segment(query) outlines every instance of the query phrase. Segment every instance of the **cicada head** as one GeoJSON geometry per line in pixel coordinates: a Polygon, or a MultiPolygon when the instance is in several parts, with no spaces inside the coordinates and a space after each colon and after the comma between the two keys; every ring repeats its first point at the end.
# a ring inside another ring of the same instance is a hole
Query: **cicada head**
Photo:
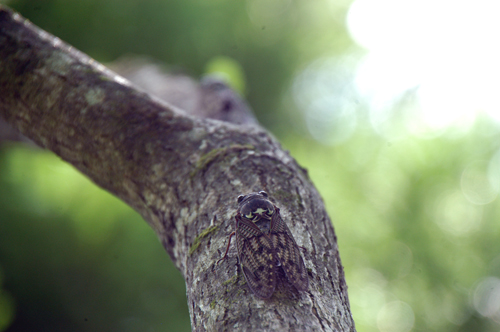
{"type": "Polygon", "coordinates": [[[273,205],[268,199],[268,195],[265,191],[261,191],[258,193],[253,193],[243,196],[239,196],[238,199],[239,206],[238,210],[241,216],[245,218],[254,222],[261,220],[271,220],[271,219],[275,212],[275,209],[273,205]]]}

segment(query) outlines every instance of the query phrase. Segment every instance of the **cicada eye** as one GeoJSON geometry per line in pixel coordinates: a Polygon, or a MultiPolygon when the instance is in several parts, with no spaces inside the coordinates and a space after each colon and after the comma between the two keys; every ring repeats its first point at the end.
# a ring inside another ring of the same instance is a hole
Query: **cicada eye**
{"type": "Polygon", "coordinates": [[[244,215],[245,218],[252,219],[253,217],[253,216],[252,212],[248,213],[250,214],[244,215]]]}
{"type": "Polygon", "coordinates": [[[241,202],[245,197],[245,195],[239,195],[237,199],[237,202],[240,203],[241,203],[241,202]]]}
{"type": "Polygon", "coordinates": [[[268,196],[267,192],[263,191],[261,191],[258,193],[267,198],[268,196]]]}
{"type": "Polygon", "coordinates": [[[268,209],[266,213],[267,215],[272,216],[274,213],[274,209],[268,209]]]}

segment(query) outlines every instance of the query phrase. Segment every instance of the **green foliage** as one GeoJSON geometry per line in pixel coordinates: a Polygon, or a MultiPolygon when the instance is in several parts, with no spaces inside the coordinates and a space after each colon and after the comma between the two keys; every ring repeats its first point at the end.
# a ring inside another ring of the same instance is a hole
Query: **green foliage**
{"type": "Polygon", "coordinates": [[[494,331],[498,329],[497,323],[477,313],[478,302],[489,300],[495,306],[495,298],[480,292],[485,280],[490,280],[491,290],[497,289],[500,276],[500,222],[500,204],[496,191],[493,195],[488,183],[480,182],[480,177],[500,175],[500,164],[491,163],[497,154],[500,131],[484,136],[490,124],[480,119],[468,135],[451,139],[445,135],[431,139],[408,137],[390,143],[367,130],[361,131],[345,144],[333,148],[291,137],[283,137],[284,143],[303,166],[309,169],[311,178],[321,192],[337,233],[341,257],[345,269],[353,315],[358,331],[406,331],[406,324],[422,330],[457,331],[494,331]],[[465,179],[471,166],[475,168],[474,186],[468,186],[465,179]],[[468,198],[475,195],[492,199],[479,204],[468,198]]]}
{"type": "MultiPolygon", "coordinates": [[[[0,331],[3,331],[8,328],[11,324],[14,318],[14,302],[12,298],[9,293],[8,293],[1,288],[0,289],[0,331]]],[[[2,285],[3,281],[3,277],[0,269],[0,288],[2,285]]]]}
{"type": "MultiPolygon", "coordinates": [[[[0,150],[0,261],[4,274],[4,287],[11,295],[15,308],[13,329],[17,331],[69,331],[122,330],[126,331],[165,330],[166,324],[176,331],[190,331],[183,279],[171,262],[153,232],[139,216],[122,202],[97,187],[77,171],[49,152],[14,145],[0,150]]],[[[0,318],[12,307],[2,306],[9,297],[0,291],[0,318]]]]}
{"type": "Polygon", "coordinates": [[[245,95],[245,80],[243,68],[241,66],[238,62],[228,57],[219,56],[210,60],[206,66],[205,71],[207,74],[220,76],[228,82],[231,87],[235,90],[241,95],[245,95]]]}

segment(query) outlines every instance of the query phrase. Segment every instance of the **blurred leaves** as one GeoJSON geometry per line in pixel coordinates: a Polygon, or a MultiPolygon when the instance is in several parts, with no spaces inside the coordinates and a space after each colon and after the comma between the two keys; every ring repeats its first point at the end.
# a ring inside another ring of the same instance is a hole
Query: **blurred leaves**
{"type": "Polygon", "coordinates": [[[153,232],[140,217],[122,202],[97,187],[77,171],[49,152],[20,146],[11,146],[0,151],[0,220],[0,262],[5,274],[5,286],[12,295],[16,304],[15,321],[12,327],[15,331],[76,331],[117,330],[124,331],[163,330],[167,320],[174,330],[189,331],[189,324],[183,279],[168,258],[153,232]]]}
{"type": "MultiPolygon", "coordinates": [[[[498,239],[500,235],[500,205],[488,176],[488,161],[496,162],[499,131],[494,137],[481,135],[490,124],[479,118],[470,133],[458,139],[450,139],[445,136],[432,139],[417,138],[410,136],[389,143],[369,129],[357,132],[350,141],[334,148],[323,146],[313,142],[302,143],[295,137],[286,137],[283,141],[300,163],[310,170],[309,174],[323,196],[337,232],[342,261],[345,267],[351,305],[358,331],[401,331],[416,328],[445,331],[475,330],[494,331],[498,329],[498,316],[500,312],[500,299],[496,293],[485,295],[480,280],[491,275],[499,277],[498,263],[500,251],[498,239]],[[474,297],[482,298],[477,303],[488,303],[488,315],[477,315],[478,305],[471,304],[474,297]],[[413,322],[409,328],[398,317],[398,312],[413,322]],[[387,316],[389,312],[394,312],[393,323],[387,316]],[[399,309],[388,310],[388,305],[399,309]],[[487,197],[479,201],[478,197],[487,197]]],[[[499,175],[500,168],[496,167],[494,171],[489,171],[499,175]]]]}
{"type": "Polygon", "coordinates": [[[3,285],[3,274],[0,268],[0,331],[4,331],[8,327],[10,326],[14,318],[14,302],[12,298],[9,293],[2,289],[3,285]]]}
{"type": "Polygon", "coordinates": [[[241,66],[238,62],[230,58],[226,57],[219,56],[210,60],[207,65],[205,69],[206,74],[221,76],[223,80],[229,83],[229,85],[241,95],[244,96],[245,94],[245,80],[243,68],[241,66]]]}

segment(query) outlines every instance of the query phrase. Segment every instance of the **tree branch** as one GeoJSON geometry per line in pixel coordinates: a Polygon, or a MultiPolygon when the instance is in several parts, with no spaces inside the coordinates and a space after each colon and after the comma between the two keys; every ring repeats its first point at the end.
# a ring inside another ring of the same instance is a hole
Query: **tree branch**
{"type": "Polygon", "coordinates": [[[340,261],[335,234],[320,197],[306,174],[267,132],[255,125],[239,125],[192,116],[132,87],[123,79],[90,58],[28,22],[4,7],[0,9],[0,117],[37,144],[54,152],[85,174],[97,184],[120,198],[139,212],[155,231],[170,256],[185,278],[192,328],[197,331],[277,330],[354,331],[342,266],[340,261]],[[234,247],[230,249],[228,258],[218,266],[214,265],[225,249],[226,236],[234,229],[236,198],[239,194],[265,189],[278,207],[299,245],[307,248],[303,254],[310,281],[309,292],[298,293],[286,288],[277,291],[270,300],[260,300],[249,291],[238,265],[234,247]]]}

